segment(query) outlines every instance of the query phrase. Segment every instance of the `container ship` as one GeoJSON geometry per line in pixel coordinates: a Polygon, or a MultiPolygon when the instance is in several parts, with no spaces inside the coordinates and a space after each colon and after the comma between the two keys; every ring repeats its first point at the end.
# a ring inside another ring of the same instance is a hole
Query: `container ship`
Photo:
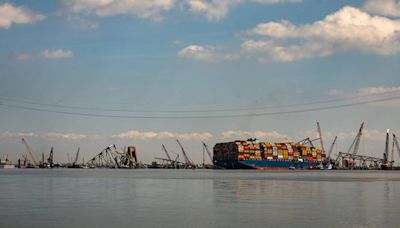
{"type": "Polygon", "coordinates": [[[213,155],[214,165],[217,167],[227,169],[263,169],[267,170],[286,169],[298,169],[315,168],[320,167],[326,156],[318,147],[299,144],[291,142],[276,143],[268,142],[260,142],[255,139],[249,139],[245,141],[240,141],[238,140],[233,142],[219,143],[216,144],[213,149],[213,155]]]}

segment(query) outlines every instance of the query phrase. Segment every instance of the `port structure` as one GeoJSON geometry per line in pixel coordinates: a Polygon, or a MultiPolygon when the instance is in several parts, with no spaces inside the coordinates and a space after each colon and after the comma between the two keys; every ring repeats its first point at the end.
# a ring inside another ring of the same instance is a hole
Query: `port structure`
{"type": "Polygon", "coordinates": [[[137,168],[138,164],[136,152],[136,148],[134,146],[130,146],[122,152],[117,151],[115,144],[111,144],[113,145],[108,146],[95,156],[88,161],[86,165],[90,167],[105,168],[137,168]]]}
{"type": "Polygon", "coordinates": [[[394,144],[395,145],[396,146],[399,158],[400,158],[400,146],[397,138],[395,134],[393,134],[393,142],[392,151],[391,162],[393,165],[394,161],[394,155],[393,157],[394,150],[394,144]]]}
{"type": "MultiPolygon", "coordinates": [[[[364,126],[364,122],[362,122],[357,134],[349,148],[347,152],[339,152],[337,158],[335,162],[335,166],[340,169],[380,169],[383,163],[385,165],[385,159],[371,156],[359,155],[358,152],[364,126]]],[[[386,148],[384,152],[386,154],[386,148]]]]}
{"type": "Polygon", "coordinates": [[[171,157],[169,153],[164,144],[162,144],[162,146],[161,150],[165,153],[167,158],[165,158],[155,157],[156,160],[159,160],[163,162],[163,164],[161,164],[161,168],[178,168],[182,165],[184,165],[184,164],[178,161],[179,157],[179,154],[176,154],[174,161],[171,157]]]}
{"type": "Polygon", "coordinates": [[[214,164],[214,162],[213,157],[208,146],[205,142],[202,142],[203,148],[203,162],[202,164],[203,168],[213,168],[214,164]],[[205,153],[207,153],[209,157],[212,164],[210,165],[205,164],[205,153]]]}
{"type": "Polygon", "coordinates": [[[194,162],[193,164],[187,155],[185,150],[178,139],[176,139],[176,140],[178,144],[181,149],[182,153],[184,157],[185,162],[184,164],[184,168],[195,168],[194,162]]]}
{"type": "MultiPolygon", "coordinates": [[[[32,168],[37,168],[39,167],[39,163],[38,163],[36,158],[32,150],[24,138],[22,138],[22,143],[25,147],[31,157],[33,164],[29,164],[29,162],[25,165],[28,166],[32,166],[32,168]]],[[[27,161],[27,157],[26,156],[25,161],[27,161]]]]}

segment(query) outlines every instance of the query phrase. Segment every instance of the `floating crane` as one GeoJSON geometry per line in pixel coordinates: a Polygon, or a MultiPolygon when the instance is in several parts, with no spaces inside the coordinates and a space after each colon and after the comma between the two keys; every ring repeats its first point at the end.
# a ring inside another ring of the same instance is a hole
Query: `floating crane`
{"type": "Polygon", "coordinates": [[[362,133],[364,125],[364,123],[363,121],[356,136],[350,147],[347,152],[348,153],[352,152],[350,153],[354,156],[355,155],[357,155],[359,149],[359,145],[361,140],[362,133]]]}
{"type": "Polygon", "coordinates": [[[33,166],[36,167],[34,168],[39,167],[39,163],[38,163],[36,158],[32,151],[32,150],[24,138],[22,138],[22,142],[25,147],[30,155],[32,159],[33,163],[33,166]]]}
{"type": "Polygon", "coordinates": [[[182,151],[183,157],[184,155],[185,163],[186,168],[190,167],[194,168],[194,164],[191,162],[186,153],[183,147],[178,139],[176,139],[177,142],[182,151]]]}
{"type": "Polygon", "coordinates": [[[319,122],[317,122],[317,128],[320,142],[321,146],[321,150],[322,154],[325,154],[325,151],[323,141],[321,130],[319,122]]]}
{"type": "Polygon", "coordinates": [[[336,135],[331,146],[329,150],[327,158],[330,159],[330,157],[333,151],[335,145],[336,143],[337,137],[336,135]]]}
{"type": "Polygon", "coordinates": [[[339,153],[335,163],[336,166],[340,166],[343,168],[352,169],[356,168],[365,169],[369,169],[371,168],[376,169],[380,167],[383,168],[381,164],[385,164],[385,159],[375,157],[360,155],[358,155],[359,146],[361,138],[364,125],[363,121],[356,136],[347,152],[348,153],[340,152],[339,153]],[[360,166],[356,167],[356,161],[359,161],[360,166]],[[367,166],[367,162],[369,162],[370,163],[369,167],[367,166]]]}
{"type": "Polygon", "coordinates": [[[206,144],[203,142],[202,141],[203,147],[203,167],[205,163],[204,154],[206,151],[213,165],[214,163],[213,158],[211,152],[210,152],[208,147],[207,144],[206,144]]]}
{"type": "Polygon", "coordinates": [[[79,156],[80,149],[78,146],[78,148],[75,159],[72,164],[73,165],[68,166],[68,168],[81,168],[81,166],[77,164],[77,163],[79,156]]]}
{"type": "Polygon", "coordinates": [[[49,158],[47,160],[48,164],[50,167],[51,168],[55,167],[54,166],[53,153],[53,147],[51,147],[51,152],[50,150],[49,158]]]}
{"type": "MultiPolygon", "coordinates": [[[[398,153],[400,159],[400,147],[399,143],[395,134],[393,134],[393,139],[394,143],[396,146],[398,153]]],[[[394,160],[393,158],[392,160],[394,160]]]]}
{"type": "Polygon", "coordinates": [[[163,143],[162,145],[162,149],[166,155],[169,161],[170,159],[171,161],[171,158],[167,150],[164,145],[163,143]]]}
{"type": "Polygon", "coordinates": [[[389,146],[389,130],[388,128],[386,134],[385,149],[383,155],[383,159],[385,164],[389,163],[388,162],[389,146]]]}

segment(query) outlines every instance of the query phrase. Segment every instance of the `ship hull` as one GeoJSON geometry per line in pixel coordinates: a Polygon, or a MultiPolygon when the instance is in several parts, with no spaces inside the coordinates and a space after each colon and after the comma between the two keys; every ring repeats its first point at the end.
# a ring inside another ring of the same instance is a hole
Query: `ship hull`
{"type": "Polygon", "coordinates": [[[243,161],[231,160],[219,160],[215,161],[216,168],[217,167],[225,169],[248,169],[271,170],[277,170],[300,169],[307,169],[313,167],[318,167],[320,164],[320,162],[304,162],[284,161],[280,161],[258,160],[247,160],[243,161]]]}

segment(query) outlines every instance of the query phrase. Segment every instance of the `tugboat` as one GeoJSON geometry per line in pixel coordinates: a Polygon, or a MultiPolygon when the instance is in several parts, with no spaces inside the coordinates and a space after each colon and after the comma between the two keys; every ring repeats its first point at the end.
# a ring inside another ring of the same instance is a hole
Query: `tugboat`
{"type": "Polygon", "coordinates": [[[8,169],[9,168],[15,168],[15,165],[11,163],[12,162],[8,159],[8,155],[6,155],[8,154],[4,155],[2,159],[0,159],[0,168],[8,169]]]}

